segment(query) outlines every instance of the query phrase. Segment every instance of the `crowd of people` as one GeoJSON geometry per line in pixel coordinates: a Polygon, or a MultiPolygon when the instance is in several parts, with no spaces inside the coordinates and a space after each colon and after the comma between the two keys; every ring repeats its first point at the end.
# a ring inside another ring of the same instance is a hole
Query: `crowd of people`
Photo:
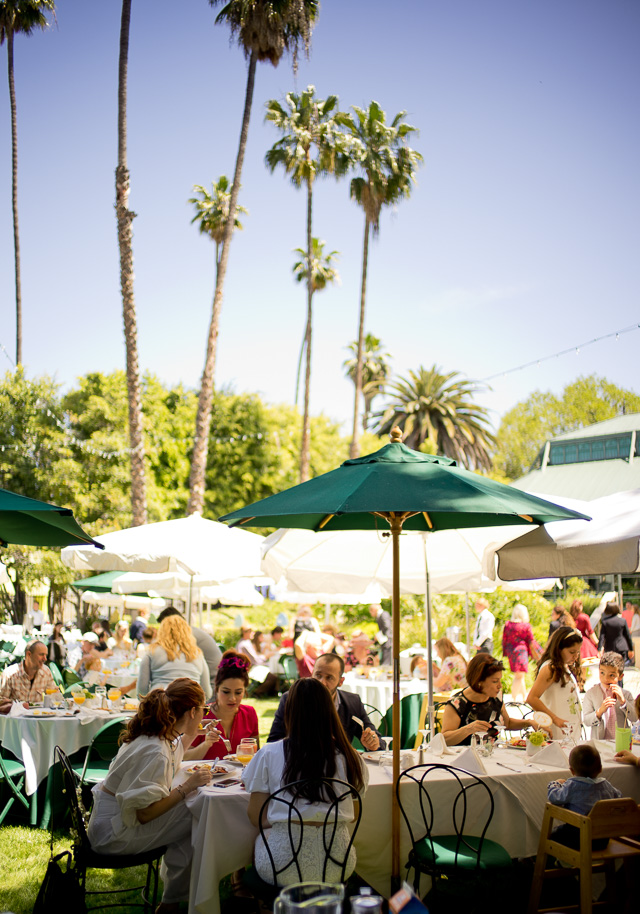
{"type": "MultiPolygon", "coordinates": [[[[305,827],[298,857],[305,881],[321,880],[324,857],[322,821],[333,799],[318,779],[339,778],[364,797],[368,778],[366,765],[351,744],[356,738],[368,752],[383,748],[383,741],[357,694],[341,689],[347,671],[384,663],[391,630],[381,606],[369,608],[380,637],[371,638],[360,627],[347,639],[331,626],[320,626],[309,607],[302,606],[286,630],[278,624],[267,633],[243,627],[235,649],[223,652],[208,633],[190,625],[174,607],[165,609],[152,627],[143,614],[130,625],[118,621],[112,634],[107,623],[100,622],[82,636],[77,660],[67,646],[60,623],[53,627],[47,644],[37,638],[28,643],[23,661],[3,672],[0,682],[0,712],[6,713],[13,700],[31,702],[54,682],[47,663],[70,664],[84,679],[104,656],[138,657],[138,709],[123,733],[120,748],[103,782],[95,787],[88,837],[96,851],[124,855],[167,845],[162,874],[165,887],[159,914],[174,914],[188,894],[191,859],[191,815],[183,800],[211,779],[211,767],[194,765],[187,778],[175,784],[181,761],[218,760],[236,752],[243,741],[252,740],[259,751],[243,771],[242,779],[249,796],[248,817],[256,828],[265,803],[273,792],[300,780],[306,783],[284,794],[294,804],[305,827]],[[281,695],[265,745],[260,747],[258,715],[245,696],[282,688],[276,673],[252,680],[254,673],[285,652],[294,656],[300,677],[281,695]]],[[[640,701],[622,686],[625,667],[633,658],[633,640],[616,603],[606,605],[598,639],[580,601],[574,601],[568,611],[554,606],[548,642],[542,647],[535,639],[526,607],[516,603],[501,635],[504,661],[493,656],[495,619],[483,597],[476,602],[475,654],[467,661],[459,645],[445,637],[435,641],[434,690],[450,693],[442,718],[442,736],[448,745],[469,745],[476,734],[495,739],[499,730],[546,729],[551,737],[579,743],[584,725],[594,740],[613,740],[616,729],[637,721],[640,701]],[[548,716],[549,723],[512,714],[502,696],[505,661],[513,675],[512,698],[548,716]],[[599,682],[584,692],[583,660],[599,655],[599,682]],[[536,663],[534,683],[527,692],[526,677],[530,659],[536,663]]],[[[619,794],[601,775],[601,758],[594,747],[581,744],[572,750],[569,761],[572,776],[549,784],[550,801],[586,813],[598,799],[619,794]]],[[[281,886],[300,881],[297,867],[289,865],[291,828],[285,806],[272,801],[265,814],[270,828],[256,840],[254,859],[259,877],[271,883],[273,866],[278,867],[281,886]]],[[[334,837],[334,851],[348,853],[346,873],[352,872],[356,862],[349,829],[355,810],[350,801],[341,806],[334,837]]],[[[419,654],[410,662],[413,676],[426,678],[429,662],[419,654]]],[[[632,751],[616,755],[621,763],[638,765],[639,759],[632,751]]],[[[331,863],[325,881],[340,880],[340,867],[331,863]]],[[[575,841],[575,829],[556,832],[562,842],[575,841]]]]}

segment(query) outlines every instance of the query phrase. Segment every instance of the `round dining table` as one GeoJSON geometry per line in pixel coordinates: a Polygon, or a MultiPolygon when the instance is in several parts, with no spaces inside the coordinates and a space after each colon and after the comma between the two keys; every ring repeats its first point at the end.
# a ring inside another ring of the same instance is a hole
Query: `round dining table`
{"type": "MultiPolygon", "coordinates": [[[[242,787],[216,788],[214,784],[197,789],[186,801],[193,816],[192,840],[193,857],[188,914],[220,914],[219,882],[227,875],[251,863],[254,844],[258,831],[250,822],[247,815],[249,796],[242,787]]],[[[531,764],[524,751],[504,749],[495,750],[492,757],[483,759],[486,773],[480,775],[490,788],[496,808],[486,836],[499,842],[513,858],[536,855],[549,782],[556,777],[569,777],[569,769],[531,764]]],[[[356,872],[384,897],[389,898],[391,890],[391,819],[392,783],[391,766],[379,764],[379,753],[364,753],[369,773],[369,785],[362,803],[362,820],[354,843],[357,857],[356,872]]],[[[640,778],[635,767],[615,763],[613,744],[598,742],[603,762],[603,775],[625,795],[640,801],[640,778]]],[[[453,783],[442,776],[436,779],[435,800],[436,825],[450,831],[450,814],[455,793],[453,783]]],[[[406,783],[401,789],[411,823],[419,828],[420,810],[416,784],[406,783]]],[[[466,748],[456,747],[442,757],[429,751],[425,755],[425,762],[454,765],[466,748]]],[[[487,810],[471,799],[467,821],[467,830],[471,835],[487,810]]],[[[410,850],[409,833],[402,819],[400,853],[402,872],[410,850]]],[[[175,784],[186,778],[186,763],[176,776],[175,784]]],[[[414,762],[418,764],[418,753],[414,753],[414,762]]]]}
{"type": "MultiPolygon", "coordinates": [[[[393,684],[392,677],[379,673],[376,667],[372,667],[369,675],[361,675],[354,670],[346,673],[340,689],[357,694],[365,704],[372,705],[384,715],[385,711],[391,706],[393,699],[393,684]]],[[[415,678],[401,677],[400,684],[400,697],[415,693],[424,693],[427,689],[427,681],[415,678]]]]}

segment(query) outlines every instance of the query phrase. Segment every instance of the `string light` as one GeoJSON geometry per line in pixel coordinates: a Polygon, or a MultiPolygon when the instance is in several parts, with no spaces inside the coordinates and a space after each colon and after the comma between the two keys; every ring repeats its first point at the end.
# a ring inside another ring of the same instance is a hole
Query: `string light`
{"type": "Polygon", "coordinates": [[[628,327],[604,335],[572,347],[563,350],[551,355],[545,356],[512,368],[498,372],[490,376],[480,379],[483,382],[488,382],[499,378],[503,378],[510,374],[535,366],[540,366],[541,363],[553,359],[572,353],[579,355],[582,349],[613,337],[619,342],[620,335],[632,332],[640,328],[640,323],[628,327]]]}

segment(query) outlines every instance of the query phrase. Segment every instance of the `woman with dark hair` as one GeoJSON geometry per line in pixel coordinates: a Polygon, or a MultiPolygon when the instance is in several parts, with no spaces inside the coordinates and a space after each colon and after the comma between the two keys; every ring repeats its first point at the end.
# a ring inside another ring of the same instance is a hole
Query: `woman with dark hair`
{"type": "Polygon", "coordinates": [[[197,733],[204,711],[204,692],[192,679],[179,678],[163,689],[154,689],[141,701],[137,712],[120,738],[121,746],[104,780],[93,788],[94,802],[87,834],[95,852],[116,855],[134,854],[167,845],[161,871],[164,887],[162,902],[157,909],[158,914],[177,914],[180,901],[188,898],[192,852],[191,839],[192,816],[184,801],[188,795],[211,780],[210,768],[197,771],[178,787],[172,788],[172,782],[183,758],[184,749],[189,746],[197,733]]]}
{"type": "Polygon", "coordinates": [[[473,733],[497,737],[497,729],[492,725],[500,719],[507,730],[520,730],[531,727],[537,728],[537,724],[523,719],[511,718],[507,711],[501,698],[503,663],[487,653],[478,653],[469,662],[466,672],[467,687],[454,695],[445,707],[442,724],[442,733],[448,745],[469,745],[473,733]]]}
{"type": "Polygon", "coordinates": [[[48,642],[48,663],[54,662],[61,670],[65,667],[66,653],[66,644],[62,634],[63,622],[58,621],[54,623],[48,642]]]}
{"type": "Polygon", "coordinates": [[[579,741],[581,737],[582,714],[579,691],[583,684],[583,676],[581,668],[581,658],[582,634],[575,628],[563,626],[556,630],[547,645],[538,664],[536,679],[527,697],[527,702],[533,709],[550,715],[552,722],[551,732],[554,739],[563,737],[563,728],[569,727],[574,741],[579,741]]]}
{"type": "Polygon", "coordinates": [[[216,721],[215,725],[209,726],[204,737],[199,737],[195,740],[193,748],[186,754],[188,759],[209,759],[222,758],[229,753],[235,753],[241,740],[247,738],[255,738],[259,748],[258,721],[257,714],[253,706],[241,704],[249,681],[248,671],[250,667],[250,662],[247,657],[232,650],[224,652],[216,674],[214,698],[206,710],[204,722],[216,721]]]}
{"type": "Polygon", "coordinates": [[[575,599],[572,603],[569,612],[575,623],[576,628],[579,630],[583,638],[583,642],[581,646],[581,660],[598,655],[598,641],[594,633],[589,616],[583,611],[583,602],[579,599],[575,599]]]}
{"type": "Polygon", "coordinates": [[[621,616],[619,605],[613,601],[606,604],[602,618],[598,646],[601,651],[608,652],[612,651],[621,654],[626,665],[634,659],[633,643],[626,620],[621,616]]]}
{"type": "MultiPolygon", "coordinates": [[[[295,681],[288,693],[284,718],[287,735],[285,739],[266,744],[243,772],[243,782],[250,795],[248,814],[253,825],[258,826],[260,811],[270,794],[291,783],[302,779],[337,778],[351,784],[360,794],[364,794],[368,781],[368,772],[346,736],[328,689],[315,679],[306,678],[295,681]]],[[[323,845],[324,833],[323,825],[330,801],[318,783],[311,782],[294,793],[286,793],[286,799],[295,801],[296,809],[305,824],[301,850],[298,859],[302,872],[302,881],[340,882],[342,878],[341,867],[330,861],[323,880],[325,853],[323,845]]],[[[278,875],[279,884],[286,885],[300,882],[297,869],[292,860],[287,807],[272,801],[266,815],[269,826],[267,840],[277,868],[285,867],[290,860],[292,865],[278,875]]],[[[346,852],[350,839],[348,824],[354,817],[353,803],[349,797],[340,806],[332,854],[339,859],[346,852]]],[[[255,866],[262,879],[270,883],[273,877],[271,864],[262,837],[257,837],[255,849],[255,866]]],[[[345,878],[355,869],[355,850],[350,848],[345,878]]],[[[292,822],[294,842],[299,837],[292,822]]]]}

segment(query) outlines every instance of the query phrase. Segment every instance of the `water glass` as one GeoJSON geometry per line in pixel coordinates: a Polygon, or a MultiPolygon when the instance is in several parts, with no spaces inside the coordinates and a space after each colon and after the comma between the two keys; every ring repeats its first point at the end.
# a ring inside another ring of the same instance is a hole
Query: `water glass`
{"type": "Polygon", "coordinates": [[[302,911],[306,914],[341,914],[344,895],[344,886],[322,883],[302,883],[284,888],[274,903],[274,914],[297,914],[302,911]]]}

